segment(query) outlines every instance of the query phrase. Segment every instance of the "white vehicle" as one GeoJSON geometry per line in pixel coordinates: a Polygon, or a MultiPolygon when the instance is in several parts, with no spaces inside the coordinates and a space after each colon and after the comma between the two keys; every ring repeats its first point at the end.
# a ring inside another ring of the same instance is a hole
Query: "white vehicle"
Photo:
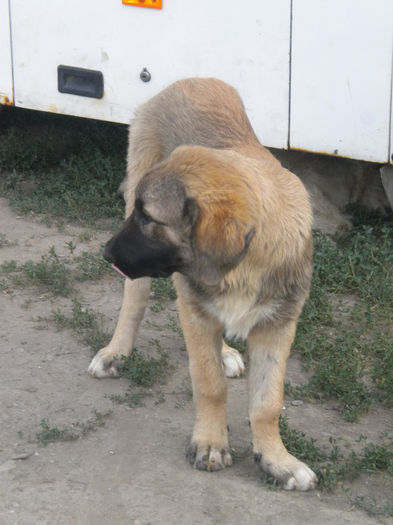
{"type": "Polygon", "coordinates": [[[247,112],[261,142],[271,147],[300,149],[383,163],[393,163],[392,100],[393,0],[233,0],[0,0],[0,102],[20,107],[125,123],[129,122],[137,106],[176,79],[193,76],[213,76],[223,79],[238,89],[245,103],[247,112]]]}

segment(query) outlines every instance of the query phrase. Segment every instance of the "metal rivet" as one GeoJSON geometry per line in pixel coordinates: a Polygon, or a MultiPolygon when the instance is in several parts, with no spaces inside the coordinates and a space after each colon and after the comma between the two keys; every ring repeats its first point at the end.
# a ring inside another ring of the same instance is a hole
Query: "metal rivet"
{"type": "Polygon", "coordinates": [[[144,82],[149,82],[151,79],[151,75],[147,68],[143,68],[142,72],[140,74],[140,79],[144,82]]]}

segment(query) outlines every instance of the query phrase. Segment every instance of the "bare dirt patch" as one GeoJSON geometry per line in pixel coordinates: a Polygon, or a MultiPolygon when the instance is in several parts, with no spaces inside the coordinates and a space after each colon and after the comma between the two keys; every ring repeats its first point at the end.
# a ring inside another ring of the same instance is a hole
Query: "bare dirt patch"
{"type": "MultiPolygon", "coordinates": [[[[54,309],[70,314],[73,296],[84,307],[99,313],[103,331],[113,331],[121,301],[122,281],[117,275],[106,274],[102,279],[76,283],[71,297],[57,297],[34,286],[21,287],[4,280],[0,289],[0,343],[1,347],[0,422],[0,523],[5,525],[68,524],[94,525],[229,524],[351,524],[391,523],[392,519],[386,515],[378,515],[378,506],[372,506],[372,516],[364,511],[370,501],[391,501],[392,479],[385,474],[364,475],[346,486],[347,492],[337,489],[333,492],[317,490],[311,493],[289,493],[270,487],[260,479],[249,448],[251,436],[247,418],[247,390],[245,378],[229,381],[229,421],[231,446],[235,451],[234,467],[218,473],[206,473],[193,470],[185,460],[185,450],[192,428],[194,414],[190,394],[186,354],[181,334],[177,328],[174,302],[169,302],[162,311],[149,310],[138,341],[138,348],[145,355],[155,352],[154,339],[168,353],[171,367],[166,384],[142,391],[135,390],[134,404],[113,402],[114,396],[123,397],[130,390],[126,378],[102,380],[93,379],[85,372],[93,354],[87,343],[78,339],[70,328],[60,330],[51,319],[54,309]],[[41,432],[46,429],[61,437],[45,445],[41,432]],[[76,439],[61,439],[63,429],[69,431],[76,439]]],[[[18,264],[31,260],[37,261],[54,245],[58,257],[68,258],[70,242],[75,243],[75,256],[87,250],[94,252],[110,234],[96,231],[88,242],[81,228],[66,225],[62,231],[47,227],[32,218],[15,216],[4,199],[0,199],[0,264],[14,259],[18,264]]],[[[382,432],[392,432],[392,412],[380,406],[374,407],[356,423],[346,422],[335,409],[335,402],[294,404],[287,398],[284,411],[292,428],[301,430],[321,444],[328,444],[331,437],[354,444],[360,435],[368,435],[368,441],[378,441],[382,432]]],[[[308,377],[297,356],[289,360],[287,377],[293,385],[304,383],[308,377]]]]}

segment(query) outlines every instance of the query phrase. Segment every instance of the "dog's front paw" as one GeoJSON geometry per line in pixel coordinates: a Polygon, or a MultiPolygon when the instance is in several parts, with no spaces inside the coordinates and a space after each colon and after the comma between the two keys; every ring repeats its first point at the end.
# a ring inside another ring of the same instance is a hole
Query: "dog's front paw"
{"type": "Polygon", "coordinates": [[[239,352],[225,344],[224,343],[222,350],[222,359],[225,371],[225,376],[231,378],[240,376],[244,373],[245,367],[243,360],[239,352]]]}
{"type": "Polygon", "coordinates": [[[318,480],[314,472],[305,464],[289,454],[285,458],[278,462],[262,456],[260,453],[254,453],[254,458],[264,472],[265,473],[274,477],[280,484],[283,489],[288,490],[295,490],[306,491],[314,489],[316,487],[318,480]]]}
{"type": "Polygon", "coordinates": [[[216,448],[212,446],[199,446],[195,443],[191,443],[186,453],[186,457],[190,463],[195,469],[207,471],[216,471],[221,470],[228,466],[232,466],[232,458],[227,447],[221,448],[216,448]]]}
{"type": "Polygon", "coordinates": [[[114,362],[113,353],[108,351],[108,347],[105,347],[98,352],[92,360],[88,368],[88,372],[93,376],[97,378],[112,377],[119,377],[119,373],[114,362]]]}

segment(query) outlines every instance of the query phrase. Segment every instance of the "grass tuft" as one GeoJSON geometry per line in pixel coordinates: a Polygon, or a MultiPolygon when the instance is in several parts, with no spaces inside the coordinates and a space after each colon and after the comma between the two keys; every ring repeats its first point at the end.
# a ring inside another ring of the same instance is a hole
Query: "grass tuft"
{"type": "Polygon", "coordinates": [[[110,340],[110,334],[102,329],[102,316],[101,316],[92,310],[82,305],[75,297],[72,301],[72,309],[71,316],[68,316],[59,310],[54,310],[52,313],[51,321],[53,321],[58,329],[69,328],[78,339],[89,347],[95,352],[108,344],[110,340]]]}
{"type": "Polygon", "coordinates": [[[343,415],[349,421],[355,421],[377,400],[389,406],[393,404],[393,340],[390,321],[393,316],[393,222],[387,220],[376,223],[374,218],[374,226],[363,225],[333,240],[317,231],[314,235],[314,272],[310,296],[300,319],[294,346],[302,356],[306,367],[313,369],[314,374],[309,383],[297,389],[297,395],[321,400],[333,398],[339,401],[343,415]],[[352,298],[346,309],[340,306],[340,299],[352,298]]]}
{"type": "Polygon", "coordinates": [[[156,348],[158,354],[158,358],[151,357],[145,359],[135,347],[129,356],[122,356],[117,363],[117,367],[121,375],[127,378],[134,385],[145,387],[152,387],[155,383],[163,384],[167,378],[169,372],[171,368],[169,361],[168,354],[162,350],[159,341],[154,339],[150,341],[156,348]]]}
{"type": "Polygon", "coordinates": [[[66,427],[60,428],[56,426],[51,426],[47,419],[42,419],[40,423],[40,430],[36,434],[37,441],[43,446],[60,441],[74,441],[92,432],[94,432],[101,426],[105,425],[105,420],[111,413],[111,411],[103,414],[93,409],[93,415],[85,422],[76,422],[66,427]]]}
{"type": "Polygon", "coordinates": [[[42,255],[39,262],[28,261],[19,266],[16,261],[11,261],[4,263],[0,266],[0,271],[5,275],[9,276],[13,284],[19,286],[35,286],[56,296],[67,296],[72,292],[71,272],[67,265],[66,261],[58,256],[53,245],[47,254],[42,255]]]}
{"type": "Polygon", "coordinates": [[[111,265],[105,261],[102,255],[101,251],[94,253],[84,251],[81,255],[74,257],[74,262],[76,263],[75,274],[75,279],[78,281],[94,280],[98,280],[110,273],[113,272],[111,265]]]}
{"type": "Polygon", "coordinates": [[[127,141],[127,126],[24,110],[17,108],[7,108],[3,111],[0,126],[0,171],[2,175],[0,183],[0,194],[9,198],[12,205],[18,213],[35,214],[44,214],[85,224],[94,224],[97,219],[114,217],[120,221],[123,217],[123,201],[117,190],[125,174],[125,165],[127,141]]]}
{"type": "Polygon", "coordinates": [[[316,440],[307,437],[303,432],[290,428],[286,417],[281,416],[279,421],[282,440],[288,451],[299,459],[306,462],[314,471],[318,477],[320,489],[333,490],[348,480],[352,481],[364,473],[380,473],[393,474],[393,437],[385,437],[380,444],[370,443],[357,453],[351,448],[350,452],[344,453],[337,444],[336,439],[330,438],[330,448],[318,446],[316,440]]]}

